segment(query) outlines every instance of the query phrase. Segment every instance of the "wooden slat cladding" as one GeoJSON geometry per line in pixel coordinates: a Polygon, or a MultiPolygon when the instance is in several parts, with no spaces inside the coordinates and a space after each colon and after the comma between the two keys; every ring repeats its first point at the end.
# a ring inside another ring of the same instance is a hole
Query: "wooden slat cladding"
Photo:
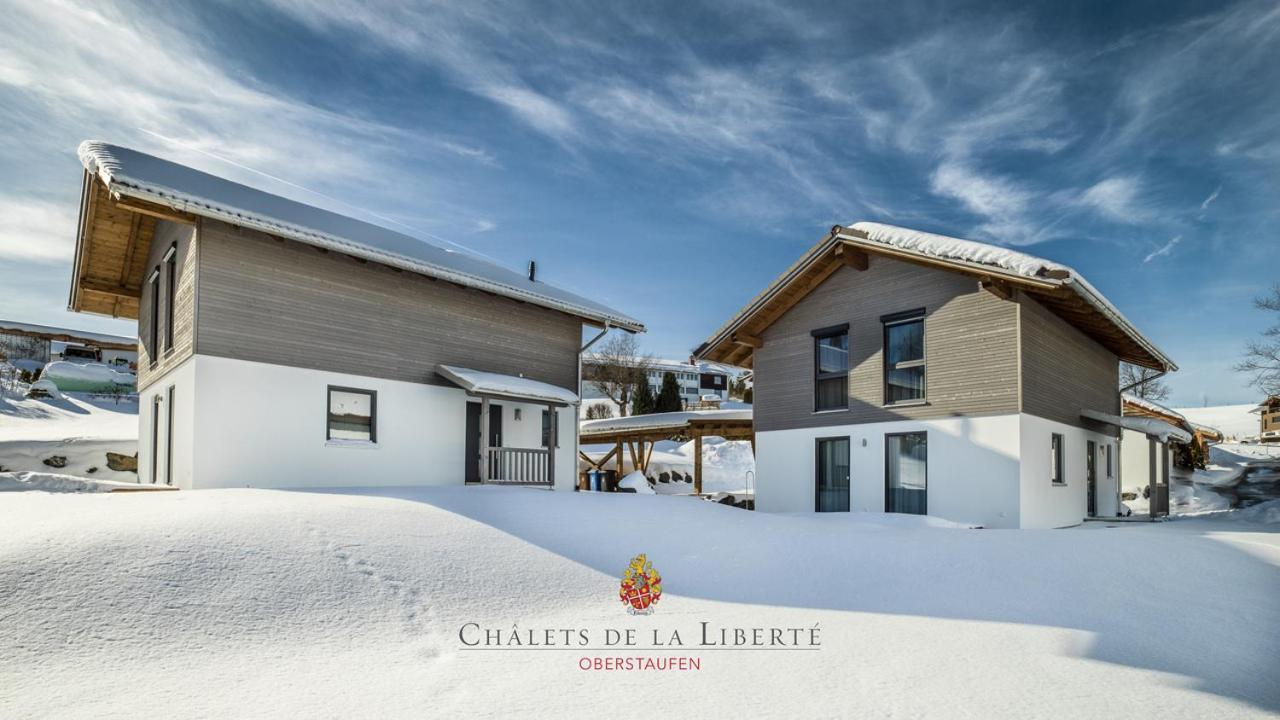
{"type": "Polygon", "coordinates": [[[138,328],[139,335],[138,376],[139,389],[144,388],[192,355],[194,348],[198,242],[194,226],[152,219],[155,223],[155,232],[144,261],[138,328]],[[176,244],[176,283],[174,308],[168,308],[165,299],[167,283],[163,260],[165,255],[176,244]],[[146,281],[157,267],[161,270],[159,283],[160,297],[160,317],[151,317],[151,289],[146,281]],[[171,349],[165,347],[165,325],[169,311],[174,313],[174,341],[171,349]],[[152,323],[158,323],[159,347],[152,347],[151,338],[152,323]],[[152,366],[153,357],[157,362],[152,366]]]}
{"type": "Polygon", "coordinates": [[[1088,423],[1079,416],[1083,408],[1115,415],[1120,413],[1118,389],[1118,356],[1090,338],[1028,296],[1023,294],[1019,301],[1021,307],[1023,412],[1075,426],[1086,427],[1088,423]]]}
{"type": "Polygon", "coordinates": [[[758,431],[899,420],[1018,412],[1017,305],[981,289],[973,277],[872,255],[866,271],[843,266],[763,332],[763,347],[755,350],[755,423],[758,431]],[[880,318],[886,314],[925,308],[927,405],[883,407],[883,328],[880,318]],[[849,323],[849,411],[813,413],[813,329],[849,323]]]}
{"type": "Polygon", "coordinates": [[[565,314],[421,276],[211,220],[200,221],[200,289],[196,349],[201,354],[422,383],[449,384],[433,370],[441,363],[528,377],[572,389],[577,385],[577,350],[581,341],[581,321],[565,314]]]}

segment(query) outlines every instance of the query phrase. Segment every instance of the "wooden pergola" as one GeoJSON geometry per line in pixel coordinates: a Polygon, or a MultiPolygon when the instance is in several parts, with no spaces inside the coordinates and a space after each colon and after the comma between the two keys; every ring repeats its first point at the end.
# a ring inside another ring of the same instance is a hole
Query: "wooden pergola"
{"type": "Polygon", "coordinates": [[[579,450],[580,458],[597,471],[603,469],[613,460],[618,478],[624,475],[624,444],[628,450],[632,466],[646,474],[656,442],[680,437],[692,437],[695,443],[694,462],[694,494],[702,494],[702,446],[704,437],[721,437],[727,440],[746,440],[751,442],[753,454],[755,450],[755,434],[750,411],[713,410],[664,413],[599,421],[586,421],[580,431],[579,444],[610,444],[614,447],[597,461],[579,450]]]}

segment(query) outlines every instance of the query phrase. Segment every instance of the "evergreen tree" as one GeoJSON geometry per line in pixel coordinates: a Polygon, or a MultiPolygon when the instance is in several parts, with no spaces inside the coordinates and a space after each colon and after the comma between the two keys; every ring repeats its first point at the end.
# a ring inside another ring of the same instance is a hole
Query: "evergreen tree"
{"type": "Polygon", "coordinates": [[[655,413],[656,400],[645,372],[637,372],[634,389],[632,392],[631,411],[632,416],[655,413]]]}
{"type": "Polygon", "coordinates": [[[682,404],[679,385],[673,373],[665,371],[656,402],[655,412],[676,412],[682,410],[682,404]]]}

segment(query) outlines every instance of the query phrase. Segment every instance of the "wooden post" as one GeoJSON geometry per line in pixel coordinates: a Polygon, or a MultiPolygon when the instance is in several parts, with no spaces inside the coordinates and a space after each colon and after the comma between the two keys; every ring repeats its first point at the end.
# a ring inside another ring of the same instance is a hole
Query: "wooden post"
{"type": "Polygon", "coordinates": [[[700,432],[695,437],[694,478],[694,493],[700,495],[703,491],[702,462],[702,436],[700,432]]]}
{"type": "Polygon", "coordinates": [[[480,430],[481,437],[479,444],[481,456],[479,460],[480,474],[480,483],[486,483],[489,479],[489,443],[490,439],[489,428],[489,400],[487,397],[481,397],[480,430]]]}
{"type": "MultiPolygon", "coordinates": [[[[616,455],[616,480],[621,480],[623,476],[624,464],[621,435],[617,438],[616,455]]],[[[604,489],[602,485],[602,490],[604,489]]]]}
{"type": "Polygon", "coordinates": [[[548,450],[546,466],[547,478],[547,482],[554,489],[555,475],[555,460],[557,441],[557,408],[553,405],[548,405],[549,426],[548,441],[548,450]]]}

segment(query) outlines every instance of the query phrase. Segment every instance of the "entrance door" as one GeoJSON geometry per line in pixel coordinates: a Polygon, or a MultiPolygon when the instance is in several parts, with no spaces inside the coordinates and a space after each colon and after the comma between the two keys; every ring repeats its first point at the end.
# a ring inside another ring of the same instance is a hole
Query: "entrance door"
{"type": "Polygon", "coordinates": [[[850,480],[849,437],[821,439],[817,440],[816,452],[817,456],[816,471],[816,511],[823,512],[850,511],[850,480]]]}
{"type": "MultiPolygon", "coordinates": [[[[466,403],[465,483],[477,483],[481,481],[480,472],[480,454],[481,450],[480,435],[480,428],[481,402],[470,402],[466,403]]],[[[502,405],[490,403],[489,408],[489,421],[490,447],[502,447],[502,405]]]]}
{"type": "Polygon", "coordinates": [[[1097,488],[1097,447],[1095,441],[1087,441],[1087,515],[1094,518],[1097,514],[1096,496],[1097,488]]]}

